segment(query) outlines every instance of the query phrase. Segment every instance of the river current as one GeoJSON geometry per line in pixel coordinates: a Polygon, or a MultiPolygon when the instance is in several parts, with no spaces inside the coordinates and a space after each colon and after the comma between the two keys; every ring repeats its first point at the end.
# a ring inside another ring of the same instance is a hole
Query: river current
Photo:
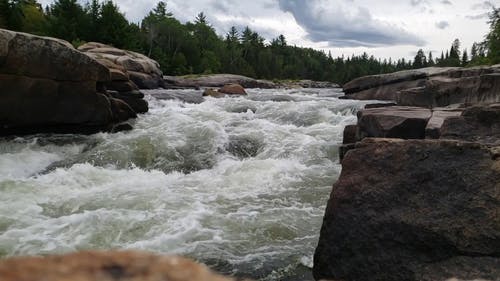
{"type": "Polygon", "coordinates": [[[179,90],[145,90],[151,111],[133,121],[134,130],[112,134],[101,133],[88,136],[76,135],[45,135],[0,139],[0,257],[60,253],[86,249],[135,249],[188,256],[224,273],[264,280],[311,280],[312,256],[318,239],[324,211],[332,185],[338,177],[341,169],[338,158],[338,150],[344,126],[356,122],[356,113],[366,102],[338,99],[342,92],[336,89],[267,90],[254,89],[245,97],[215,99],[207,98],[200,104],[168,99],[171,95],[196,97],[201,91],[179,90]]]}

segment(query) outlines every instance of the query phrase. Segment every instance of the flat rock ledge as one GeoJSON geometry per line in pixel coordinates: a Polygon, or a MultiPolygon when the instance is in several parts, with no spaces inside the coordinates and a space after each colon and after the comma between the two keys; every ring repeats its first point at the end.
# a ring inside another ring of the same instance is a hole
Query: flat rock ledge
{"type": "Polygon", "coordinates": [[[181,257],[171,256],[160,256],[144,252],[124,251],[112,251],[106,252],[89,251],[64,255],[41,257],[23,257],[0,260],[0,276],[2,281],[66,281],[70,280],[81,281],[162,281],[235,281],[236,279],[219,275],[211,271],[205,266],[181,257]]]}
{"type": "Polygon", "coordinates": [[[451,67],[432,67],[413,70],[407,70],[393,73],[361,77],[347,83],[343,87],[345,94],[343,98],[363,100],[384,100],[393,101],[402,106],[441,107],[447,106],[452,104],[467,103],[471,104],[500,102],[500,65],[467,68],[451,67]]]}

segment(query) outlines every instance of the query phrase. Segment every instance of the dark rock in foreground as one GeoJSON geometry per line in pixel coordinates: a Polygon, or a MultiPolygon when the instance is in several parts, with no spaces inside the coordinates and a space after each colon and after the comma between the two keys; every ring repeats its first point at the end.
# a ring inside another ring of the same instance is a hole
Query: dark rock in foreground
{"type": "Polygon", "coordinates": [[[125,103],[108,95],[104,86],[110,79],[110,72],[105,66],[76,50],[67,42],[53,38],[43,37],[0,29],[0,135],[25,134],[46,132],[57,133],[94,133],[100,131],[109,131],[116,124],[136,116],[135,112],[125,103]]]}
{"type": "Polygon", "coordinates": [[[83,252],[59,256],[13,258],[0,261],[0,276],[2,281],[65,281],[69,280],[88,281],[113,281],[117,280],[152,281],[230,281],[235,279],[221,276],[214,273],[205,266],[181,257],[155,255],[144,252],[123,251],[121,252],[83,252]]]}
{"type": "Polygon", "coordinates": [[[347,280],[446,280],[451,277],[466,280],[480,279],[491,280],[500,280],[500,160],[498,150],[475,143],[446,140],[424,140],[364,139],[346,154],[342,162],[343,168],[340,178],[334,186],[325,214],[319,242],[314,259],[314,275],[316,279],[347,280]]]}

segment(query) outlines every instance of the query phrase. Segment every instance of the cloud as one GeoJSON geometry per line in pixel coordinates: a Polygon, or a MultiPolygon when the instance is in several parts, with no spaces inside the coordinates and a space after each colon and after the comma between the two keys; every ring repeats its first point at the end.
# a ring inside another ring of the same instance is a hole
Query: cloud
{"type": "Polygon", "coordinates": [[[483,14],[471,15],[467,15],[466,18],[471,20],[475,20],[484,19],[489,17],[489,13],[481,13],[483,14]]]}
{"type": "Polygon", "coordinates": [[[438,22],[434,25],[438,28],[441,29],[445,29],[450,26],[449,22],[445,21],[441,21],[439,22],[438,22]]]}
{"type": "Polygon", "coordinates": [[[366,7],[361,6],[350,0],[338,0],[332,3],[332,1],[316,0],[300,1],[302,0],[279,0],[279,6],[283,11],[291,13],[297,22],[308,34],[307,39],[316,42],[328,42],[331,47],[372,47],[402,45],[410,45],[421,46],[425,44],[424,40],[396,25],[374,18],[366,7]]]}
{"type": "Polygon", "coordinates": [[[476,10],[480,10],[478,9],[485,10],[490,10],[494,7],[495,7],[491,1],[485,1],[471,5],[471,9],[476,10]]]}
{"type": "Polygon", "coordinates": [[[442,0],[441,3],[441,4],[448,5],[452,5],[454,4],[450,1],[448,0],[442,0]]]}

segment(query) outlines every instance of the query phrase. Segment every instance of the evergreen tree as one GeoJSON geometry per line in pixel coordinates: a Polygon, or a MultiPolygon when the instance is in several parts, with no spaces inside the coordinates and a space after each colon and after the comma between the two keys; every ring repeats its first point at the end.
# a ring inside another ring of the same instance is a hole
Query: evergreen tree
{"type": "Polygon", "coordinates": [[[468,49],[464,49],[463,54],[462,52],[462,57],[461,62],[463,66],[466,66],[469,61],[467,50],[468,49]]]}
{"type": "Polygon", "coordinates": [[[488,52],[487,56],[491,63],[500,63],[500,8],[493,8],[493,10],[490,14],[489,17],[490,31],[486,37],[485,45],[487,46],[488,52]]]}

